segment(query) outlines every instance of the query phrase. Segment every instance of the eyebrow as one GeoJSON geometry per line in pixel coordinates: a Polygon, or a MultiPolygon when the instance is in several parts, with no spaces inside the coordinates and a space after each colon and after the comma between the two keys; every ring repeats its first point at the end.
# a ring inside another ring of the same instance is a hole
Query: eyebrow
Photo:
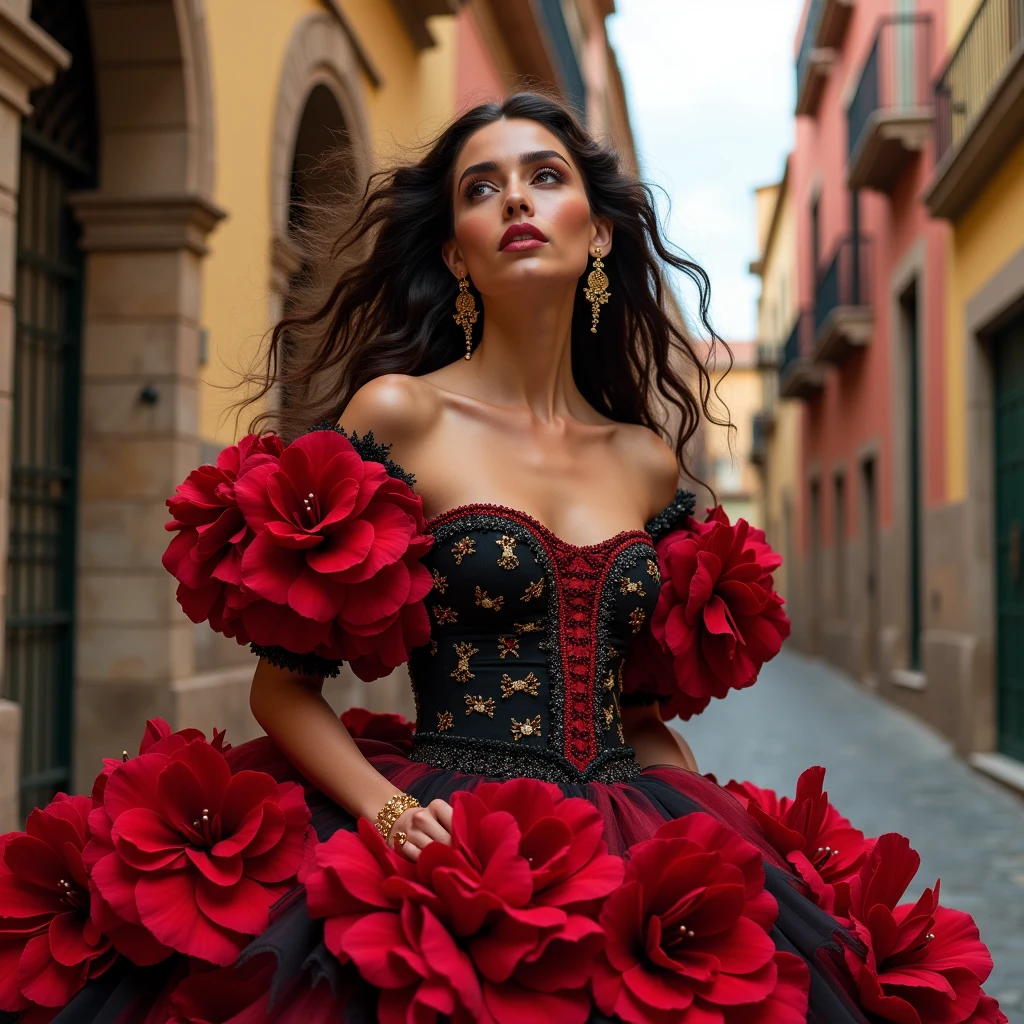
{"type": "MultiPolygon", "coordinates": [[[[519,165],[523,166],[554,158],[568,164],[567,158],[553,150],[539,150],[521,154],[519,158],[519,165]]],[[[468,166],[459,178],[459,187],[466,177],[478,173],[486,173],[498,171],[498,164],[494,161],[485,161],[468,166]]]]}

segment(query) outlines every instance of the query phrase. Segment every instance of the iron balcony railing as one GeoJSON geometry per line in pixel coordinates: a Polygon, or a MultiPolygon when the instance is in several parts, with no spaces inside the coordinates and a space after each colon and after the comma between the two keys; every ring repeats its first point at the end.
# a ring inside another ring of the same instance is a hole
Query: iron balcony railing
{"type": "Polygon", "coordinates": [[[830,261],[824,265],[818,276],[815,295],[814,324],[815,336],[819,333],[828,316],[838,307],[864,307],[870,305],[871,262],[871,249],[870,240],[862,236],[847,236],[840,240],[830,261]]]}
{"type": "Polygon", "coordinates": [[[811,0],[807,18],[799,49],[796,66],[797,86],[797,96],[804,86],[812,52],[815,48],[815,43],[825,4],[825,0],[811,0]]]}
{"type": "Polygon", "coordinates": [[[812,323],[812,310],[804,309],[798,315],[788,338],[783,347],[782,359],[779,369],[780,377],[785,376],[788,370],[802,358],[810,358],[813,346],[812,323]]]}
{"type": "Polygon", "coordinates": [[[936,130],[936,161],[940,160],[953,147],[958,146],[967,134],[1005,72],[1019,57],[1024,46],[1024,0],[983,0],[935,88],[936,130]]]}
{"type": "Polygon", "coordinates": [[[897,115],[925,109],[931,106],[932,18],[926,14],[900,14],[886,16],[881,19],[848,112],[848,152],[852,159],[873,116],[879,112],[897,115]]]}

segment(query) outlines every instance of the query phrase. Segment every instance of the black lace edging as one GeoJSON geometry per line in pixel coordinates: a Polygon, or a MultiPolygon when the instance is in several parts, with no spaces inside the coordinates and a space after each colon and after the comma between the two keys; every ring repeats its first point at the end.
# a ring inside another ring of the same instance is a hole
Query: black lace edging
{"type": "Polygon", "coordinates": [[[393,445],[376,442],[372,429],[360,437],[355,431],[347,433],[342,425],[323,421],[311,427],[307,433],[326,430],[334,431],[347,439],[363,461],[380,463],[389,476],[401,480],[411,487],[415,486],[415,476],[407,472],[388,456],[393,445]]]}
{"type": "Polygon", "coordinates": [[[297,654],[279,646],[263,646],[250,642],[250,651],[258,657],[264,658],[270,665],[307,676],[333,678],[338,676],[342,662],[323,658],[313,653],[297,654]]]}
{"type": "Polygon", "coordinates": [[[695,493],[680,489],[670,504],[661,512],[648,521],[645,527],[646,531],[656,543],[674,529],[680,527],[686,519],[694,513],[696,501],[695,493]]]}

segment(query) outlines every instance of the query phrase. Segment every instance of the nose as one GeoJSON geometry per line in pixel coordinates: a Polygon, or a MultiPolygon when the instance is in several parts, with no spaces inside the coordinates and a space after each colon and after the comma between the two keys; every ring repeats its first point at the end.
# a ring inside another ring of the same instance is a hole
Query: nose
{"type": "Polygon", "coordinates": [[[520,179],[516,178],[510,183],[504,206],[505,219],[511,219],[518,213],[523,213],[528,217],[532,215],[533,208],[528,195],[524,190],[520,179]]]}

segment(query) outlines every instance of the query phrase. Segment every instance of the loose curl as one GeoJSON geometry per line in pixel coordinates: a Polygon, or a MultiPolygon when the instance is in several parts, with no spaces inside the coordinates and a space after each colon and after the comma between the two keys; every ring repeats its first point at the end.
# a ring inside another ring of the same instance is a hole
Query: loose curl
{"type": "MultiPolygon", "coordinates": [[[[452,318],[458,285],[442,258],[442,245],[454,236],[453,175],[459,152],[472,134],[501,119],[528,119],[541,124],[561,140],[580,169],[593,213],[608,218],[614,226],[614,249],[606,258],[612,297],[602,311],[597,335],[590,333],[590,312],[581,287],[577,290],[571,333],[572,370],[577,387],[593,408],[613,421],[645,425],[666,439],[686,473],[685,445],[699,428],[701,413],[710,423],[729,425],[710,409],[714,389],[706,366],[714,366],[716,344],[726,349],[709,320],[710,284],[704,269],[672,249],[662,238],[652,188],[622,171],[617,153],[595,141],[561,102],[533,93],[518,91],[502,102],[477,105],[446,128],[417,163],[374,173],[343,226],[316,259],[307,255],[284,316],[274,327],[258,389],[241,403],[242,407],[261,401],[277,386],[283,394],[279,409],[260,413],[251,424],[255,430],[271,419],[286,438],[321,420],[337,421],[354,394],[365,384],[384,374],[424,375],[457,360],[464,353],[465,337],[452,318]],[[687,336],[663,271],[667,265],[681,272],[695,285],[699,298],[698,315],[709,345],[706,365],[687,336]]],[[[322,226],[328,208],[302,219],[322,226]]]]}

